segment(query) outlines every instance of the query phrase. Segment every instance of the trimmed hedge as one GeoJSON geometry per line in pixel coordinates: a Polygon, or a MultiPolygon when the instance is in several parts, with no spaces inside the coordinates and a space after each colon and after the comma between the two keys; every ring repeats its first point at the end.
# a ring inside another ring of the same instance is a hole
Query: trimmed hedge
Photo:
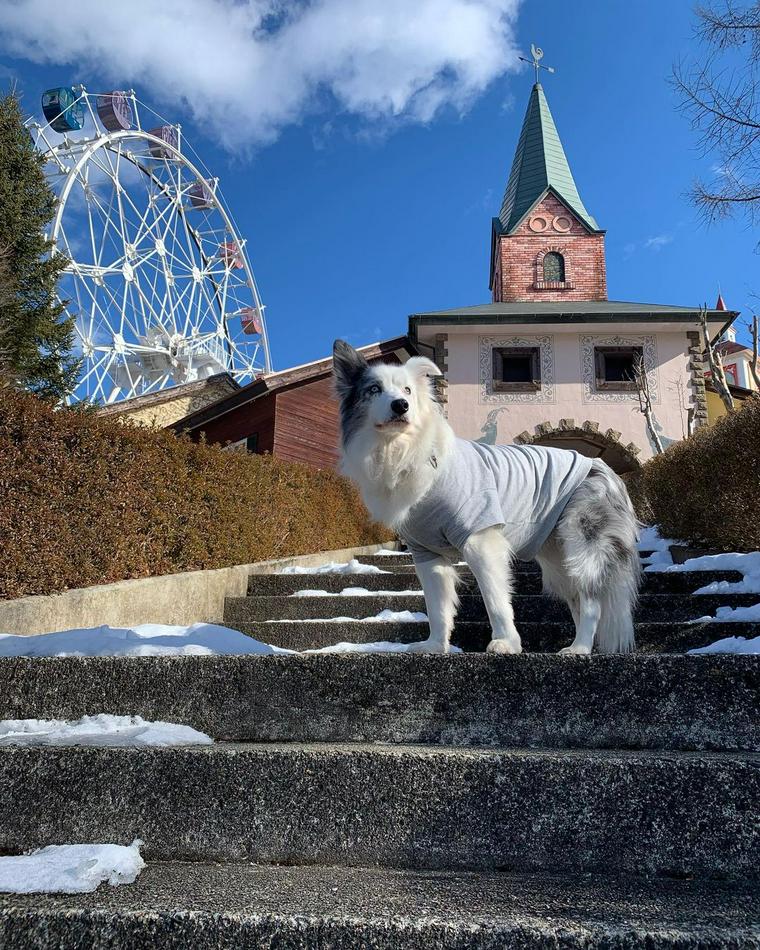
{"type": "Polygon", "coordinates": [[[640,517],[659,525],[664,536],[711,548],[734,551],[760,551],[760,397],[746,400],[743,407],[718,419],[713,426],[698,429],[687,440],[673,444],[662,454],[648,461],[628,486],[640,517]]]}
{"type": "Polygon", "coordinates": [[[389,531],[371,522],[354,488],[336,473],[264,456],[252,456],[192,442],[168,432],[124,424],[86,412],[54,409],[32,396],[0,389],[0,598],[49,593],[126,579],[226,566],[331,549],[375,543],[389,537],[389,531]]]}

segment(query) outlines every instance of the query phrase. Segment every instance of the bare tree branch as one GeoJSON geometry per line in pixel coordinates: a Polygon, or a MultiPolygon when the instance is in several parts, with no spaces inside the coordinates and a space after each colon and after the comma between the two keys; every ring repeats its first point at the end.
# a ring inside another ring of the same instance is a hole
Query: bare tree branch
{"type": "Polygon", "coordinates": [[[707,183],[697,182],[691,192],[692,199],[709,223],[740,209],[753,221],[760,218],[760,89],[757,84],[760,64],[760,1],[737,3],[732,0],[715,0],[715,2],[698,6],[695,33],[702,46],[698,62],[674,65],[672,81],[681,101],[681,110],[691,121],[703,153],[718,158],[715,179],[707,183]]]}
{"type": "Polygon", "coordinates": [[[639,410],[644,416],[649,434],[657,454],[661,454],[664,450],[660,436],[655,427],[648,376],[642,355],[638,355],[634,360],[633,370],[639,403],[639,410]]]}
{"type": "Polygon", "coordinates": [[[756,387],[756,391],[760,396],[760,371],[758,368],[758,339],[759,331],[758,324],[759,322],[757,314],[753,314],[751,329],[752,335],[752,361],[750,367],[751,374],[756,387]]]}
{"type": "Polygon", "coordinates": [[[713,383],[727,411],[731,412],[735,409],[734,401],[726,380],[721,354],[710,338],[707,320],[707,308],[704,304],[700,311],[700,324],[702,333],[704,350],[707,357],[713,383]]]}

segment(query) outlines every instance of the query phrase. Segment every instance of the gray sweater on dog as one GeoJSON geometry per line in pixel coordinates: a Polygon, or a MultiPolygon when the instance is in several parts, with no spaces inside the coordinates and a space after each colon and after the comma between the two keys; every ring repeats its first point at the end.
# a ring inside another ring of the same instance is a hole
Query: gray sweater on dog
{"type": "Polygon", "coordinates": [[[457,560],[470,534],[492,526],[504,526],[506,539],[518,559],[529,560],[534,557],[554,529],[573,492],[589,473],[593,461],[572,450],[535,446],[492,446],[456,439],[429,491],[410,511],[399,531],[417,563],[430,561],[441,555],[452,562],[457,560]]]}

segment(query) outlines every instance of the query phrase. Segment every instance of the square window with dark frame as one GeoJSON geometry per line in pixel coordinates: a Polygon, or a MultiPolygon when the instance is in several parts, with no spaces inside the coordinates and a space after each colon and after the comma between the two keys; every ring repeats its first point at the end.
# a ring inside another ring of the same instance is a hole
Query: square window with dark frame
{"type": "Polygon", "coordinates": [[[495,347],[492,351],[492,362],[493,368],[492,388],[493,392],[526,392],[541,390],[540,347],[535,347],[495,347]]]}
{"type": "Polygon", "coordinates": [[[635,376],[637,362],[643,358],[643,346],[599,346],[594,348],[595,364],[596,389],[603,391],[631,392],[636,391],[637,386],[635,376]]]}

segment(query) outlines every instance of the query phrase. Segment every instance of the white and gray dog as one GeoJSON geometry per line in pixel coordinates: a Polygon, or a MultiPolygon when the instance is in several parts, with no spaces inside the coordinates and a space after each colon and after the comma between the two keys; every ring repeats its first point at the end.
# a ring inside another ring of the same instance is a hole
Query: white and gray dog
{"type": "Polygon", "coordinates": [[[624,483],[605,463],[569,450],[532,446],[489,446],[456,438],[435,397],[433,377],[442,375],[431,359],[412,357],[404,365],[370,364],[352,347],[339,339],[334,346],[334,372],[341,413],[342,471],[356,483],[371,515],[396,530],[410,548],[425,597],[430,627],[429,638],[414,646],[421,652],[448,652],[458,603],[454,562],[464,559],[478,582],[493,631],[488,652],[514,654],[522,651],[511,603],[513,558],[536,559],[541,567],[545,590],[567,602],[576,627],[575,640],[561,653],[626,652],[634,649],[633,613],[641,577],[637,548],[638,526],[624,483]]]}

